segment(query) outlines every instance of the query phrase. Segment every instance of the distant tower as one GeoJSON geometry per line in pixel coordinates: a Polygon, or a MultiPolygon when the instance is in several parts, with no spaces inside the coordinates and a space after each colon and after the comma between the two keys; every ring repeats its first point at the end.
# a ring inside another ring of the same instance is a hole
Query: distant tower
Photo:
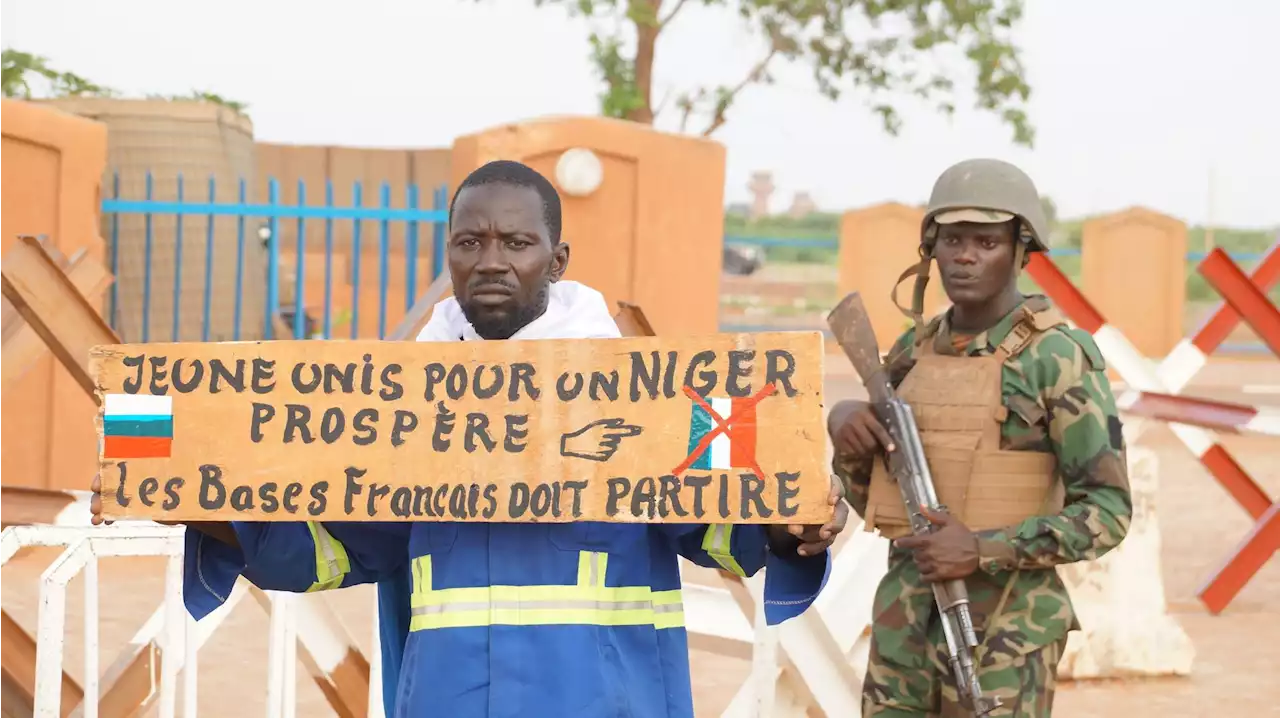
{"type": "Polygon", "coordinates": [[[788,212],[789,216],[793,219],[802,219],[815,211],[817,208],[815,203],[808,192],[801,191],[795,194],[790,208],[788,212]]]}
{"type": "Polygon", "coordinates": [[[772,173],[768,171],[758,171],[753,173],[748,188],[753,197],[749,215],[750,220],[755,221],[768,215],[768,206],[770,197],[775,189],[772,179],[772,173]]]}

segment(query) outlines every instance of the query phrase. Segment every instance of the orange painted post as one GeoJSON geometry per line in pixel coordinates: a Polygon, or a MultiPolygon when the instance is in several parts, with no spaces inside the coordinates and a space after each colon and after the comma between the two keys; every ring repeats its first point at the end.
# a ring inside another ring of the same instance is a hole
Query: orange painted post
{"type": "Polygon", "coordinates": [[[1083,227],[1081,289],[1102,314],[1146,356],[1166,356],[1183,337],[1183,316],[1185,303],[1187,231],[1185,224],[1176,219],[1141,208],[1133,208],[1088,221],[1083,227]]]}
{"type": "MultiPolygon", "coordinates": [[[[5,257],[21,235],[48,236],[48,243],[67,258],[84,249],[87,257],[107,267],[106,253],[99,232],[100,184],[107,158],[107,126],[41,104],[5,99],[0,104],[3,129],[3,191],[0,230],[5,257]]],[[[34,363],[17,386],[6,388],[3,410],[3,480],[6,485],[34,488],[85,488],[92,476],[97,447],[92,423],[96,407],[73,377],[49,354],[34,363]]],[[[99,314],[105,305],[101,294],[85,298],[99,314]]]]}
{"type": "MultiPolygon", "coordinates": [[[[922,209],[895,203],[886,203],[845,213],[841,219],[839,255],[838,296],[844,296],[857,290],[862,296],[876,334],[885,350],[912,322],[893,305],[891,297],[894,282],[901,273],[920,258],[918,251],[924,214],[922,209]]],[[[936,268],[932,268],[925,303],[926,320],[945,306],[936,268]]],[[[910,309],[915,277],[903,282],[898,289],[898,302],[910,309]]]]}
{"type": "Polygon", "coordinates": [[[452,147],[450,191],[454,191],[470,172],[489,161],[504,159],[525,162],[557,185],[563,202],[563,239],[571,245],[571,258],[567,278],[583,282],[602,292],[610,306],[622,301],[642,305],[650,319],[668,335],[717,332],[718,326],[720,274],[722,263],[725,148],[708,139],[662,133],[644,125],[598,117],[566,117],[533,120],[501,126],[458,138],[452,147]],[[601,163],[602,177],[598,188],[582,197],[570,194],[556,176],[556,167],[567,149],[588,148],[601,163]]]}

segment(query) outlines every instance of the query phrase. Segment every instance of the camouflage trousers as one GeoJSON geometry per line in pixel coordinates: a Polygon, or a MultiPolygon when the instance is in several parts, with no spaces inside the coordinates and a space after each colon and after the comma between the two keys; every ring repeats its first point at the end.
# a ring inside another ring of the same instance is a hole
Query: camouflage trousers
{"type": "MultiPolygon", "coordinates": [[[[973,718],[973,711],[961,703],[949,662],[945,641],[935,615],[930,632],[933,646],[929,658],[916,665],[904,665],[881,653],[873,640],[864,684],[862,718],[973,718]]],[[[980,670],[978,676],[984,695],[998,697],[1003,705],[988,718],[1047,718],[1051,715],[1056,683],[1056,669],[1066,643],[1065,637],[1020,656],[1002,656],[999,661],[980,670]]]]}

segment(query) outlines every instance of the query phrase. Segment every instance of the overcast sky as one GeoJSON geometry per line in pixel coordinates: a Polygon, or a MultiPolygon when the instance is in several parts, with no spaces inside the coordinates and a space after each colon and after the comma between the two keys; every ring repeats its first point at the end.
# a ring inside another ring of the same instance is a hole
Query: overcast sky
{"type": "MultiPolygon", "coordinates": [[[[888,200],[923,202],[935,177],[948,164],[969,156],[998,156],[1022,165],[1068,217],[1141,204],[1199,224],[1211,214],[1219,226],[1265,227],[1280,225],[1279,3],[1271,0],[1030,0],[1019,39],[1033,90],[1031,117],[1039,133],[1034,151],[1015,148],[997,119],[963,107],[950,122],[913,103],[903,104],[904,130],[899,138],[887,137],[856,95],[833,104],[815,94],[803,68],[784,68],[779,85],[748,89],[716,138],[728,146],[727,202],[745,201],[751,171],[772,169],[778,189],[772,207],[783,211],[796,190],[809,191],[822,209],[840,210],[888,200]]],[[[181,93],[200,87],[249,104],[258,139],[275,142],[383,147],[449,146],[455,136],[496,124],[548,114],[593,114],[599,87],[587,58],[586,26],[556,7],[534,8],[532,0],[363,0],[359,3],[312,0],[223,0],[207,3],[167,0],[3,0],[0,28],[4,46],[44,55],[56,66],[130,93],[181,93]]],[[[690,3],[660,42],[655,99],[702,81],[733,83],[754,62],[758,46],[730,12],[690,3]]]]}

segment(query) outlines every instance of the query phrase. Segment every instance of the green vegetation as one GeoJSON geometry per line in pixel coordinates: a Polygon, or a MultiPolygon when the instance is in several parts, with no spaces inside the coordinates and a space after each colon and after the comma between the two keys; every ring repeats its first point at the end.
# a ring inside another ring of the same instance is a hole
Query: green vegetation
{"type": "MultiPolygon", "coordinates": [[[[3,96],[29,100],[40,93],[33,94],[30,79],[35,78],[45,79],[50,89],[44,96],[48,98],[81,97],[123,97],[122,93],[112,88],[96,84],[74,73],[57,70],[51,67],[47,58],[13,49],[4,49],[0,62],[2,66],[3,96]]],[[[246,115],[247,104],[227,99],[208,91],[194,90],[189,93],[180,95],[147,94],[148,99],[201,101],[223,106],[246,115]]]]}
{"type": "MultiPolygon", "coordinates": [[[[742,214],[727,212],[725,218],[725,236],[773,239],[813,239],[834,240],[838,237],[840,214],[815,212],[801,219],[794,219],[785,215],[765,217],[753,223],[742,214]]],[[[764,248],[766,263],[836,264],[837,249],[833,247],[791,246],[772,244],[764,248]]]]}
{"type": "MultiPolygon", "coordinates": [[[[693,117],[703,124],[699,134],[707,137],[724,125],[736,97],[750,85],[772,83],[771,70],[786,61],[810,70],[816,92],[832,100],[851,90],[861,96],[889,134],[897,135],[902,123],[894,100],[907,96],[930,103],[940,114],[954,114],[957,78],[971,78],[976,108],[995,114],[1011,130],[1015,143],[1032,146],[1035,134],[1025,110],[1030,91],[1013,37],[1023,16],[1023,0],[805,0],[753,0],[749,2],[702,0],[696,4],[721,10],[727,27],[732,22],[753,31],[758,51],[737,82],[730,85],[685,88],[671,103],[683,133],[693,117]]],[[[599,97],[602,115],[649,124],[663,111],[666,100],[653,104],[653,69],[660,37],[684,8],[694,5],[683,0],[532,0],[536,6],[560,5],[573,17],[589,21],[590,58],[604,87],[599,97]]]]}
{"type": "Polygon", "coordinates": [[[111,97],[119,95],[116,91],[96,84],[74,73],[56,70],[49,66],[47,58],[11,49],[4,49],[0,60],[0,75],[2,75],[3,96],[8,98],[31,99],[32,95],[29,79],[32,75],[43,79],[49,83],[52,97],[72,97],[77,96],[100,97],[111,97]]]}
{"type": "Polygon", "coordinates": [[[248,105],[245,103],[227,99],[215,93],[201,90],[193,90],[185,94],[148,94],[146,99],[155,99],[171,101],[190,101],[205,102],[222,106],[244,115],[248,115],[247,111],[248,105]]]}

